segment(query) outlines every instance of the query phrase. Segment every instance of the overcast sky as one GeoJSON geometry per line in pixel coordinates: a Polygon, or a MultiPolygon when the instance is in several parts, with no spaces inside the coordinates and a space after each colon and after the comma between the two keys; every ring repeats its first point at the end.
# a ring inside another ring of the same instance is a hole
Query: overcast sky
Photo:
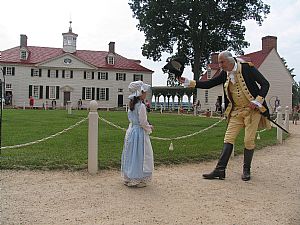
{"type": "MultiPolygon", "coordinates": [[[[142,65],[154,71],[153,80],[153,86],[166,86],[167,74],[163,74],[161,68],[166,64],[165,60],[168,55],[164,54],[164,57],[161,62],[152,62],[141,55],[141,48],[144,42],[144,35],[136,29],[137,20],[132,17],[132,13],[127,0],[87,0],[83,1],[75,0],[64,1],[60,0],[50,0],[46,1],[30,0],[1,0],[0,39],[0,51],[19,46],[20,42],[20,34],[26,34],[28,38],[28,46],[36,46],[62,48],[62,33],[69,31],[68,30],[70,18],[73,21],[72,26],[73,32],[78,34],[77,45],[77,50],[95,50],[108,51],[108,42],[113,41],[116,43],[116,52],[121,55],[127,58],[138,59],[142,60],[142,65]]],[[[253,21],[247,21],[245,24],[247,29],[245,39],[252,45],[244,50],[246,54],[252,52],[261,50],[261,37],[269,35],[277,37],[277,49],[281,57],[285,58],[289,67],[294,69],[293,73],[297,75],[295,80],[300,81],[300,44],[300,0],[287,0],[283,1],[275,0],[265,0],[263,1],[271,6],[271,12],[260,27],[253,21]]],[[[189,67],[184,72],[184,76],[192,78],[192,74],[189,67]]]]}

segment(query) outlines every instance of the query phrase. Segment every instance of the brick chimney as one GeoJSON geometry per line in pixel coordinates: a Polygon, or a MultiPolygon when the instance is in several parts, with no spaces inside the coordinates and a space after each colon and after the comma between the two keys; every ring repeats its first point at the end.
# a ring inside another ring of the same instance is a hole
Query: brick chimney
{"type": "Polygon", "coordinates": [[[25,47],[27,47],[27,36],[23,34],[21,34],[20,37],[20,48],[25,47]]]}
{"type": "Polygon", "coordinates": [[[109,45],[109,53],[115,53],[115,42],[110,42],[109,45]]]}
{"type": "Polygon", "coordinates": [[[277,49],[277,37],[273,36],[266,36],[262,38],[262,51],[263,53],[267,53],[273,49],[274,47],[276,51],[277,49]]]}
{"type": "Polygon", "coordinates": [[[211,57],[210,55],[211,59],[211,63],[214,64],[218,64],[218,53],[211,53],[211,57]]]}

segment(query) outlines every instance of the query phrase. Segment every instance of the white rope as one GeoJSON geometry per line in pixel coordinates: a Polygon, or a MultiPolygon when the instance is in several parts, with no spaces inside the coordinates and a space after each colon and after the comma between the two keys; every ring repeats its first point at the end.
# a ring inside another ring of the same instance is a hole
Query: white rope
{"type": "Polygon", "coordinates": [[[268,129],[262,129],[264,130],[257,131],[257,133],[261,133],[266,131],[268,129]]]}
{"type": "Polygon", "coordinates": [[[77,126],[89,118],[87,117],[83,119],[82,120],[59,132],[57,132],[57,133],[41,139],[39,140],[33,141],[28,143],[20,144],[12,146],[5,146],[0,149],[7,149],[18,148],[31,145],[45,141],[49,139],[51,139],[57,136],[62,134],[63,133],[67,132],[67,131],[72,129],[77,126]]]}
{"type": "Polygon", "coordinates": [[[119,126],[103,118],[99,116],[99,119],[112,126],[118,129],[120,129],[126,132],[126,129],[119,126]]]}
{"type": "Polygon", "coordinates": [[[171,138],[164,138],[152,136],[150,136],[151,139],[162,140],[168,141],[173,140],[178,140],[194,136],[204,132],[214,127],[224,120],[226,118],[223,118],[221,119],[215,123],[208,127],[194,133],[182,136],[171,138]]]}
{"type": "MultiPolygon", "coordinates": [[[[191,137],[204,132],[217,125],[225,119],[226,118],[221,118],[219,121],[204,129],[191,134],[186,135],[172,138],[164,138],[152,136],[149,137],[152,139],[168,141],[173,140],[177,140],[186,138],[191,137]]],[[[122,129],[120,130],[126,131],[126,129],[119,126],[101,117],[99,117],[99,119],[112,126],[118,129],[122,129]]]]}

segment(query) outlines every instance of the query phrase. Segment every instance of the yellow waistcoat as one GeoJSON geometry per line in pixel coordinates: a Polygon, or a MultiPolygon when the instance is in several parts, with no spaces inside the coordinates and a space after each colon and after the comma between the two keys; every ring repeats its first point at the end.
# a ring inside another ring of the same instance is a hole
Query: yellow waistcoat
{"type": "MultiPolygon", "coordinates": [[[[236,81],[239,87],[239,90],[241,90],[243,95],[244,95],[243,98],[246,98],[249,102],[255,100],[261,103],[262,104],[264,100],[260,95],[255,98],[252,96],[248,88],[242,75],[242,66],[240,62],[236,62],[238,67],[235,76],[235,83],[236,81]]],[[[229,76],[227,76],[227,79],[224,85],[224,89],[227,97],[229,101],[228,107],[226,108],[225,115],[227,117],[227,121],[229,121],[233,107],[233,99],[230,91],[229,90],[229,82],[231,82],[229,76]]],[[[259,128],[264,128],[271,129],[270,121],[266,118],[267,117],[262,116],[259,124],[259,128]]],[[[265,110],[264,106],[262,110],[265,110]]]]}

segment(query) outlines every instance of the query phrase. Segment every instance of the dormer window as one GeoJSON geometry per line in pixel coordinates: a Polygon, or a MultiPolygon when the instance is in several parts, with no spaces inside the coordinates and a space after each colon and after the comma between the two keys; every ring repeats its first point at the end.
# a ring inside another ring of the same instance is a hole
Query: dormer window
{"type": "Polygon", "coordinates": [[[111,65],[114,65],[115,63],[115,57],[112,55],[108,55],[107,59],[107,63],[111,65]]]}
{"type": "Polygon", "coordinates": [[[27,60],[28,56],[28,51],[24,49],[22,50],[21,48],[20,53],[20,59],[23,60],[27,60]]]}
{"type": "Polygon", "coordinates": [[[211,72],[212,72],[210,67],[208,67],[207,72],[207,79],[211,79],[211,72]]]}

